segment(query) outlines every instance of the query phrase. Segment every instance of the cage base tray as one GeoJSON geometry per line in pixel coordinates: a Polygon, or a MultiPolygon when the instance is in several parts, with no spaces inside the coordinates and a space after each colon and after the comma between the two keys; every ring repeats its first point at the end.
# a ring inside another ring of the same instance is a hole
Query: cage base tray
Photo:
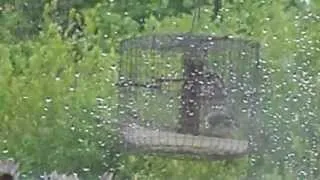
{"type": "Polygon", "coordinates": [[[156,130],[147,128],[137,125],[129,124],[131,125],[126,125],[121,128],[121,132],[123,136],[124,145],[127,151],[133,151],[139,153],[157,154],[162,155],[184,156],[189,156],[193,158],[202,158],[210,160],[218,160],[238,158],[243,156],[248,153],[248,141],[244,140],[229,139],[223,138],[212,137],[202,136],[196,136],[185,134],[181,134],[174,132],[160,130],[156,130]]]}

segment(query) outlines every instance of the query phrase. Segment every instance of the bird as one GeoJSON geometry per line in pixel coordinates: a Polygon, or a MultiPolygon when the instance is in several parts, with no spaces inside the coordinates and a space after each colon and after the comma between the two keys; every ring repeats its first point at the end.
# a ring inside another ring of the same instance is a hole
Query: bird
{"type": "Polygon", "coordinates": [[[237,129],[239,128],[239,124],[231,113],[227,113],[226,111],[222,110],[214,110],[210,112],[204,117],[204,120],[207,125],[206,129],[204,134],[216,137],[221,137],[228,138],[232,137],[233,132],[237,129]]]}

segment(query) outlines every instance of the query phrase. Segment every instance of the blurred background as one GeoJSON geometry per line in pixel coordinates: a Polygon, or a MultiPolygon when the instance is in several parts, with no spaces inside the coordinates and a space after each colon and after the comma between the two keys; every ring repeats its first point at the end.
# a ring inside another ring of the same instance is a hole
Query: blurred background
{"type": "Polygon", "coordinates": [[[320,180],[320,119],[320,59],[320,0],[283,0],[279,1],[265,0],[108,0],[1,0],[0,5],[0,159],[13,158],[21,163],[22,179],[34,179],[44,173],[56,170],[63,172],[77,172],[82,179],[95,179],[108,169],[117,170],[119,179],[156,179],[234,180],[249,174],[254,174],[256,179],[277,179],[282,180],[303,179],[320,180]],[[184,33],[192,31],[194,33],[202,33],[221,36],[228,35],[252,38],[261,43],[260,68],[263,78],[261,112],[258,122],[262,136],[259,147],[262,152],[259,157],[247,157],[230,161],[196,161],[188,159],[176,159],[138,155],[128,155],[121,152],[118,145],[119,139],[117,131],[112,122],[117,121],[117,89],[115,85],[118,77],[119,44],[121,40],[140,35],[156,33],[184,33]]]}

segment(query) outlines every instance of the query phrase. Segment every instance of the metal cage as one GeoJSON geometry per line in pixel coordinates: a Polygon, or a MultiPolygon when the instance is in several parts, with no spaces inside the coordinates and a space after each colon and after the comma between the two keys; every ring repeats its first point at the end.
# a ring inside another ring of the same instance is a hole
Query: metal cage
{"type": "Polygon", "coordinates": [[[126,151],[175,155],[189,155],[193,157],[211,159],[224,159],[242,156],[248,153],[249,149],[248,138],[253,127],[256,113],[255,104],[259,82],[259,43],[252,41],[230,37],[218,37],[203,35],[181,34],[158,34],[129,39],[122,41],[120,47],[121,58],[119,62],[119,79],[117,83],[119,91],[119,118],[121,125],[121,132],[126,151]]]}

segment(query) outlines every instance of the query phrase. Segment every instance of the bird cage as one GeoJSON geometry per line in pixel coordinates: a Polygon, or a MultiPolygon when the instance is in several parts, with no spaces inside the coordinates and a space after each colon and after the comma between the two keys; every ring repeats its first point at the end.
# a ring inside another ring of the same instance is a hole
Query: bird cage
{"type": "Polygon", "coordinates": [[[125,150],[137,153],[180,156],[180,155],[214,160],[241,157],[249,152],[249,138],[256,115],[254,108],[256,92],[259,85],[258,76],[259,43],[232,37],[218,37],[202,35],[180,34],[163,34],[161,35],[152,35],[129,39],[122,41],[120,46],[119,77],[117,84],[119,92],[119,118],[125,150]]]}

